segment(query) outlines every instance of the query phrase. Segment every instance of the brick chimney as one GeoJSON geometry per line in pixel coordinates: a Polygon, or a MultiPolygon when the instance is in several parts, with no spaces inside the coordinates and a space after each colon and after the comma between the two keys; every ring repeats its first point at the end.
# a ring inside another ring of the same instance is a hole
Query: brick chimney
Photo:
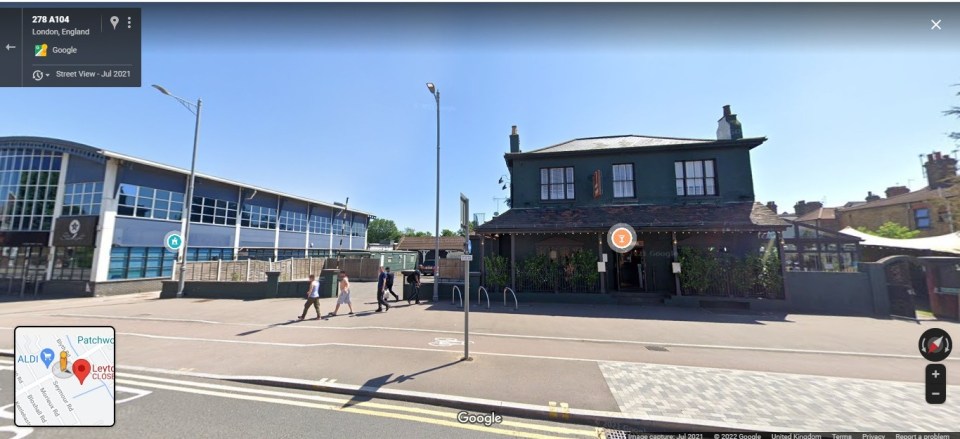
{"type": "Polygon", "coordinates": [[[885,192],[887,198],[889,198],[900,195],[905,194],[910,192],[909,188],[902,186],[894,186],[886,189],[885,192]]]}
{"type": "Polygon", "coordinates": [[[868,191],[868,195],[865,199],[867,203],[871,202],[876,201],[881,199],[881,197],[872,193],[868,191]]]}
{"type": "Polygon", "coordinates": [[[801,216],[809,212],[822,208],[823,204],[820,202],[805,202],[803,199],[795,204],[795,213],[797,216],[801,216]]]}
{"type": "Polygon", "coordinates": [[[512,128],[512,132],[510,136],[509,135],[510,141],[510,153],[520,153],[519,138],[517,127],[515,124],[512,128]]]}
{"type": "Polygon", "coordinates": [[[947,155],[943,155],[939,152],[935,152],[927,155],[927,161],[924,165],[928,180],[928,186],[932,188],[948,187],[952,182],[946,180],[957,176],[957,160],[947,155]]]}
{"type": "Polygon", "coordinates": [[[766,203],[766,205],[770,210],[776,214],[778,214],[778,209],[776,203],[772,201],[770,201],[766,203]]]}
{"type": "Polygon", "coordinates": [[[735,140],[743,138],[741,125],[735,114],[732,114],[730,105],[723,105],[723,116],[718,120],[717,139],[720,140],[735,140]]]}

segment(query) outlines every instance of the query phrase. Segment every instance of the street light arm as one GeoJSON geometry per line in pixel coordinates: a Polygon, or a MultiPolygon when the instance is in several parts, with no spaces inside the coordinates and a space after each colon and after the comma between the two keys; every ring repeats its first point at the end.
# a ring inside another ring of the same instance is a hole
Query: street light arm
{"type": "Polygon", "coordinates": [[[156,89],[161,93],[170,97],[176,100],[189,111],[196,116],[199,106],[185,99],[171,93],[163,87],[155,84],[151,86],[156,89]]]}

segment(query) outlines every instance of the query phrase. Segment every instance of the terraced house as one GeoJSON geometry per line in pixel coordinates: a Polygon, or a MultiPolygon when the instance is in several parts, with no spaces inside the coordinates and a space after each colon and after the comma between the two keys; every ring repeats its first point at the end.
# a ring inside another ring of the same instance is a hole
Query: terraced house
{"type": "Polygon", "coordinates": [[[598,294],[656,302],[676,296],[717,296],[782,298],[782,232],[788,225],[766,206],[755,201],[750,152],[768,140],[764,137],[744,138],[739,120],[726,105],[718,122],[717,139],[701,139],[631,135],[580,138],[529,151],[521,151],[516,126],[510,136],[510,151],[504,155],[510,174],[511,209],[477,228],[484,237],[484,252],[490,262],[500,257],[500,263],[486,264],[485,283],[491,284],[491,277],[521,292],[598,294]],[[637,246],[622,254],[611,251],[605,234],[616,223],[628,223],[638,232],[637,246]],[[505,273],[490,272],[503,265],[505,273]]]}

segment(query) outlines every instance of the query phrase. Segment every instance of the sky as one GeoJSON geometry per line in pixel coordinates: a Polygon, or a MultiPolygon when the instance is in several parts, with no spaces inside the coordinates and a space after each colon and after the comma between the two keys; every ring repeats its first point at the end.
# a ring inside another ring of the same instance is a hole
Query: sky
{"type": "Polygon", "coordinates": [[[433,231],[436,169],[436,104],[424,83],[435,82],[441,93],[441,228],[457,228],[460,192],[471,198],[471,211],[490,217],[505,208],[498,179],[508,172],[502,156],[508,149],[511,124],[519,127],[521,149],[530,150],[581,137],[630,134],[714,138],[723,105],[730,104],[742,123],[744,136],[770,139],[751,153],[757,202],[775,201],[786,212],[800,199],[838,206],[898,184],[917,189],[926,186],[918,155],[959,148],[945,133],[960,130],[960,121],[943,116],[942,111],[960,102],[960,45],[960,4],[777,4],[604,4],[415,4],[239,5],[143,4],[142,77],[141,88],[0,88],[0,135],[28,135],[60,138],[188,169],[193,136],[193,115],[148,85],[160,84],[181,97],[204,100],[197,168],[200,172],[328,202],[350,200],[350,206],[396,222],[399,227],[433,231]],[[941,19],[941,31],[930,30],[930,19],[941,19]]]}

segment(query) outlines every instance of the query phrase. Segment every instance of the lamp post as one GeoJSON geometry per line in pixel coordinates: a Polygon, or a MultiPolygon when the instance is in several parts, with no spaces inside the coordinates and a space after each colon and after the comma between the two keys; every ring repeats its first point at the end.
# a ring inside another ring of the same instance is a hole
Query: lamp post
{"type": "Polygon", "coordinates": [[[437,161],[436,165],[437,169],[436,176],[436,204],[435,243],[434,266],[434,281],[433,302],[439,302],[439,288],[437,280],[437,275],[439,267],[440,236],[439,221],[440,193],[440,95],[439,91],[434,84],[428,82],[426,85],[431,94],[434,95],[436,101],[437,117],[437,161]]]}
{"type": "Polygon", "coordinates": [[[195,183],[195,169],[201,117],[202,101],[199,97],[195,104],[172,94],[163,87],[155,84],[151,86],[160,92],[175,99],[189,111],[196,116],[194,138],[191,165],[187,190],[186,198],[183,204],[183,217],[185,221],[184,233],[181,252],[177,297],[183,297],[185,281],[185,268],[190,230],[192,202],[195,183]]]}

